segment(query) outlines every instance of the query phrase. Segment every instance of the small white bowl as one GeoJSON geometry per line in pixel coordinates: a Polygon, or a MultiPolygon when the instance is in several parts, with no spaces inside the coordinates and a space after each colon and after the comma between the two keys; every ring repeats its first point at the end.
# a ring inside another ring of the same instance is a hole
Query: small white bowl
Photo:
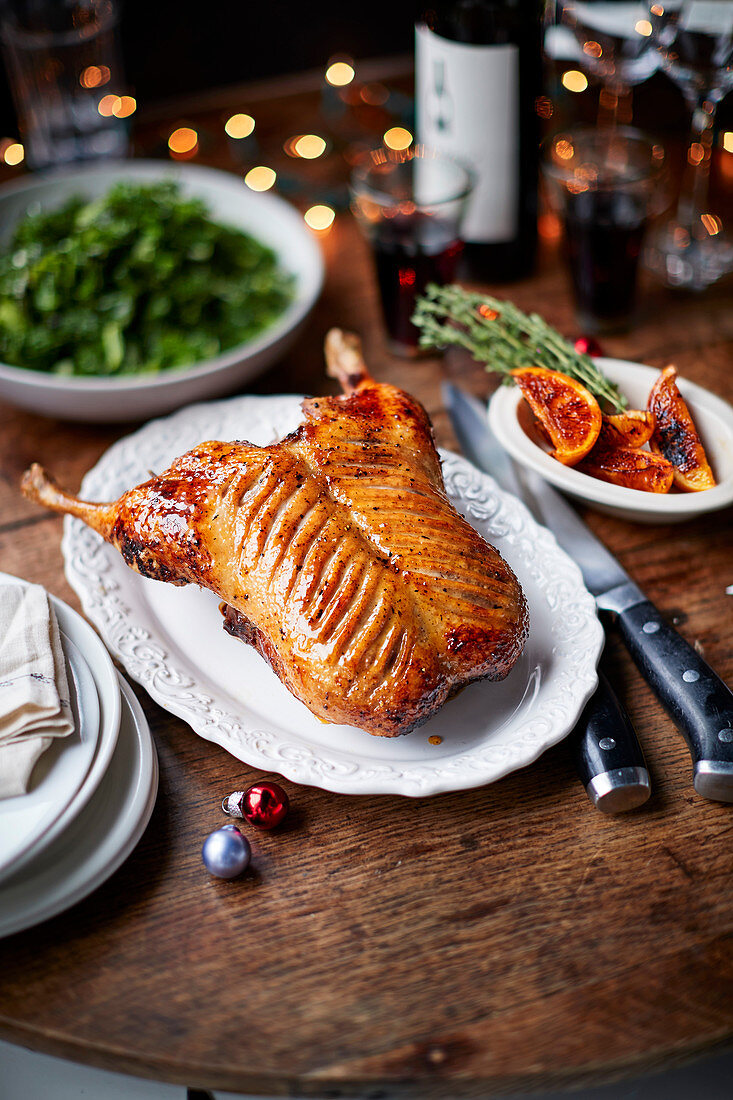
{"type": "MultiPolygon", "coordinates": [[[[719,510],[733,503],[733,407],[703,388],[678,376],[678,387],[687,404],[708,456],[717,484],[713,489],[688,493],[673,490],[665,494],[649,493],[608,483],[564,465],[552,458],[539,438],[530,435],[529,418],[521,412],[526,405],[517,386],[502,386],[492,397],[488,411],[489,423],[495,435],[514,460],[538,473],[559,490],[597,510],[629,520],[646,523],[668,523],[689,520],[708,512],[719,510]]],[[[600,370],[615,383],[628,400],[630,408],[645,409],[649,393],[660,372],[656,369],[621,360],[598,358],[596,362],[600,370]]]]}
{"type": "Polygon", "coordinates": [[[121,180],[149,183],[172,178],[180,184],[183,195],[203,198],[213,218],[244,230],[275,251],[282,267],[295,276],[295,297],[281,317],[261,335],[204,362],[151,375],[131,375],[116,377],[67,377],[0,363],[0,399],[46,416],[83,421],[119,421],[157,416],[192,402],[231,392],[265,370],[292,345],[321,292],[324,275],[322,252],[297,210],[277,196],[251,192],[235,174],[195,165],[131,159],[40,174],[0,188],[0,248],[6,248],[17,221],[36,203],[50,210],[74,195],[97,198],[121,180]]]}

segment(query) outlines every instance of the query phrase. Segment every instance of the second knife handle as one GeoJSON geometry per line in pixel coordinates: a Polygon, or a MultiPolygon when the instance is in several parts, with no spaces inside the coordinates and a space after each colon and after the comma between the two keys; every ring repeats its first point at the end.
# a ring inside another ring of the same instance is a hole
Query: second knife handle
{"type": "Polygon", "coordinates": [[[650,782],[643,753],[628,715],[599,668],[597,689],[586,705],[570,739],[577,770],[590,799],[596,807],[606,813],[617,813],[636,808],[646,802],[650,794],[650,782]]]}
{"type": "Polygon", "coordinates": [[[686,739],[693,759],[695,789],[705,797],[722,801],[733,801],[733,693],[689,643],[665,621],[656,607],[650,601],[643,601],[621,611],[617,618],[617,624],[636,664],[686,739]]]}

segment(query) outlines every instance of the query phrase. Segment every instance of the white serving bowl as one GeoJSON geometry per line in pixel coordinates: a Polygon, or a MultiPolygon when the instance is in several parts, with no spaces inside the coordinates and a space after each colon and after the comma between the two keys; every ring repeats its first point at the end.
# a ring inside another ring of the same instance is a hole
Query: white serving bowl
{"type": "MultiPolygon", "coordinates": [[[[520,412],[525,404],[517,386],[502,386],[492,397],[488,412],[490,426],[502,445],[516,462],[535,471],[564,493],[600,511],[637,522],[666,523],[690,520],[705,513],[721,509],[733,503],[733,408],[720,398],[682,377],[677,378],[678,387],[688,406],[710,461],[717,483],[713,489],[689,493],[674,491],[664,494],[649,493],[608,483],[564,465],[551,457],[548,449],[529,430],[529,418],[520,412]]],[[[600,370],[617,385],[628,400],[630,408],[645,409],[649,393],[660,372],[656,369],[621,360],[601,358],[595,360],[600,370]]]]}
{"type": "Polygon", "coordinates": [[[179,182],[183,194],[203,198],[213,219],[241,228],[275,251],[282,267],[296,276],[294,299],[278,320],[261,335],[206,361],[154,375],[110,377],[64,377],[0,363],[0,399],[46,416],[87,421],[118,421],[145,418],[164,413],[192,402],[230,392],[249,381],[278,359],[294,341],[323,288],[324,266],[321,250],[298,211],[277,196],[251,192],[235,174],[195,165],[129,159],[32,176],[0,189],[0,249],[6,248],[16,223],[35,203],[52,210],[73,195],[98,198],[123,179],[146,184],[171,178],[179,182]]]}

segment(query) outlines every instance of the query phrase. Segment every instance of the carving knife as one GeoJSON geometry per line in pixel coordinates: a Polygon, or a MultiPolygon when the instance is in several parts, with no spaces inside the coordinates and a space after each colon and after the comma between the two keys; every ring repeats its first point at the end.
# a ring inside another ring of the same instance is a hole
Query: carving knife
{"type": "MultiPolygon", "coordinates": [[[[569,738],[578,774],[593,805],[607,813],[617,813],[635,808],[646,802],[650,794],[650,780],[643,753],[629,718],[603,673],[599,670],[599,683],[569,738]]],[[[449,383],[443,383],[443,397],[456,435],[467,458],[476,466],[492,475],[501,487],[521,499],[525,499],[513,462],[495,438],[487,422],[484,406],[476,399],[449,383]]]]}
{"type": "MultiPolygon", "coordinates": [[[[612,617],[635,663],[685,738],[692,758],[694,788],[701,796],[715,801],[733,802],[733,692],[685,639],[672,628],[603,544],[582,521],[569,503],[534,472],[526,472],[523,481],[531,493],[533,511],[538,519],[553,531],[559,543],[580,567],[586,585],[594,596],[598,607],[612,617]]],[[[483,408],[479,405],[484,439],[489,431],[483,408]]],[[[472,422],[472,438],[479,441],[478,423],[472,422]]]]}

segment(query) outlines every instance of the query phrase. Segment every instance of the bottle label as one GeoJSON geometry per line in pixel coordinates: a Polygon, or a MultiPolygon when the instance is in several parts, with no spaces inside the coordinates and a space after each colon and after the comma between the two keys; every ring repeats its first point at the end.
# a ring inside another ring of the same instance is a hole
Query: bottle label
{"type": "Polygon", "coordinates": [[[416,128],[419,141],[474,168],[476,179],[463,224],[463,237],[470,244],[511,241],[518,233],[519,189],[519,50],[516,45],[477,46],[454,42],[437,35],[423,24],[416,27],[416,128]]]}

